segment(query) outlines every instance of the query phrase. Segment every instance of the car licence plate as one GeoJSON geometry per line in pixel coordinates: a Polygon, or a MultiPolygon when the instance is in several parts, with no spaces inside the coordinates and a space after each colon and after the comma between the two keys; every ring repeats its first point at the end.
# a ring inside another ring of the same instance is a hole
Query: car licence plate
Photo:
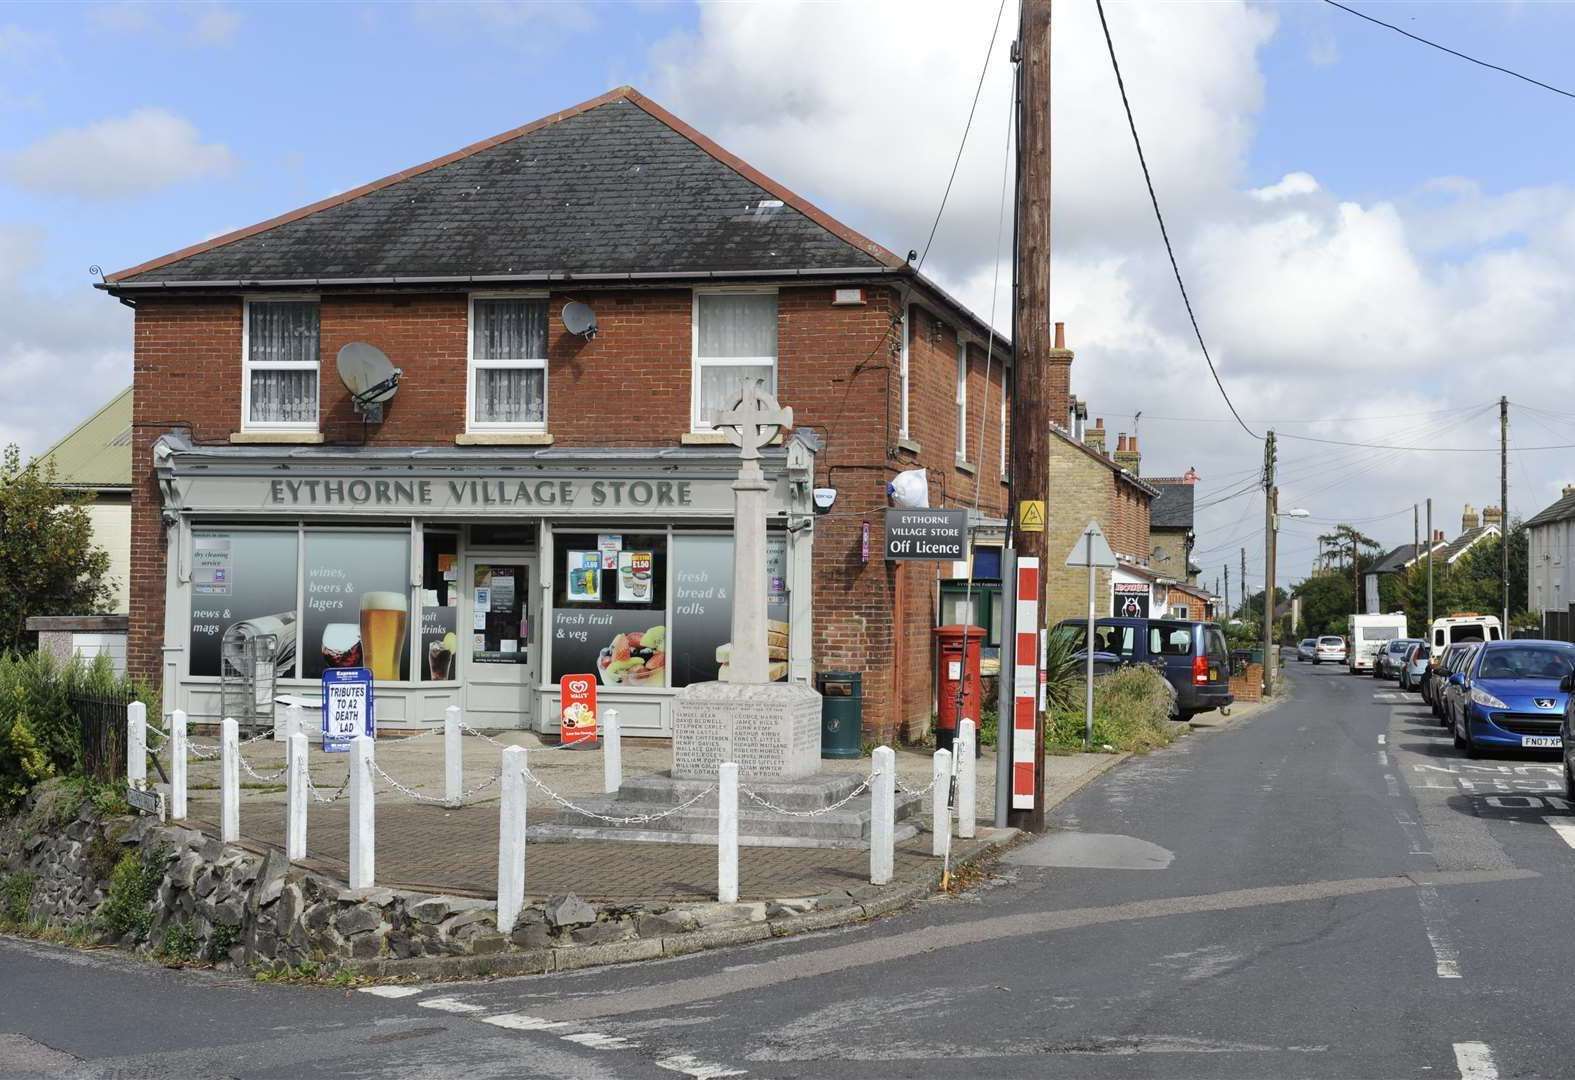
{"type": "Polygon", "coordinates": [[[1209,668],[1209,679],[1211,682],[1220,680],[1219,668],[1209,668]]]}
{"type": "Polygon", "coordinates": [[[1521,743],[1522,748],[1562,748],[1562,736],[1523,736],[1521,743]]]}

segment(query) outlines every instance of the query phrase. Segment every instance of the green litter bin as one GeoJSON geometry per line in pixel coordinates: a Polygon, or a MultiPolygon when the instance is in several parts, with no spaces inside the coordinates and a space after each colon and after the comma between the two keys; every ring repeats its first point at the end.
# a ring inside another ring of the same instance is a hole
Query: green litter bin
{"type": "Polygon", "coordinates": [[[861,757],[862,711],[862,673],[842,671],[820,672],[817,677],[817,688],[822,697],[822,759],[848,759],[861,757]]]}

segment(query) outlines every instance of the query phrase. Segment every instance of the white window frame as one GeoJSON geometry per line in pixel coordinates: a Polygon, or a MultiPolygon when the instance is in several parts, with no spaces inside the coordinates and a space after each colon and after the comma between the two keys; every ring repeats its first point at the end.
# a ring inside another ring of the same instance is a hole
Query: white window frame
{"type": "Polygon", "coordinates": [[[901,319],[901,343],[898,378],[899,386],[899,419],[898,440],[910,440],[909,400],[910,396],[910,336],[912,303],[904,303],[901,319]]]}
{"type": "Polygon", "coordinates": [[[711,366],[734,367],[755,365],[768,369],[767,390],[774,398],[777,394],[780,347],[780,305],[779,290],[773,287],[694,288],[692,295],[691,328],[691,417],[690,430],[692,434],[709,433],[713,430],[711,422],[701,415],[702,368],[711,366]],[[699,318],[700,298],[704,295],[769,295],[778,298],[778,344],[776,353],[768,357],[701,357],[699,353],[699,318]]]}
{"type": "Polygon", "coordinates": [[[321,355],[321,309],[320,296],[313,294],[282,294],[243,297],[241,356],[242,371],[241,388],[241,432],[319,432],[322,412],[321,355]],[[315,361],[270,362],[253,365],[250,356],[249,326],[251,308],[256,303],[312,303],[319,307],[319,355],[315,361]],[[309,421],[273,422],[253,421],[251,417],[251,374],[254,369],[259,370],[311,370],[317,373],[318,379],[315,416],[309,421]]]}
{"type": "MultiPolygon", "coordinates": [[[[537,291],[479,292],[469,294],[467,305],[465,433],[547,433],[550,414],[550,386],[549,357],[478,360],[475,355],[474,336],[476,325],[476,300],[524,300],[549,302],[549,292],[537,291]],[[543,372],[543,404],[541,421],[513,422],[476,421],[474,412],[477,396],[476,387],[478,369],[539,370],[543,372]]],[[[548,310],[548,349],[550,353],[550,310],[548,310]]]]}
{"type": "Polygon", "coordinates": [[[1000,398],[1000,423],[999,474],[1004,481],[1007,477],[1007,424],[1008,414],[1007,391],[1009,381],[1007,377],[1009,369],[1002,367],[1002,382],[1000,398]]]}
{"type": "Polygon", "coordinates": [[[959,335],[957,346],[955,386],[956,426],[956,461],[961,462],[968,462],[967,445],[968,373],[968,345],[966,339],[959,335]]]}

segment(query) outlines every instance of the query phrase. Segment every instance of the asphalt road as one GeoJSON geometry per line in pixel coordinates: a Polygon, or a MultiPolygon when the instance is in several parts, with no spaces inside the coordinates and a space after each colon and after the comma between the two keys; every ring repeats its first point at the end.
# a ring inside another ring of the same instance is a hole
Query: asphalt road
{"type": "Polygon", "coordinates": [[[0,939],[0,1034],[0,1075],[315,1077],[1470,1077],[1575,1076],[1575,1034],[1564,990],[1572,950],[1557,929],[1568,920],[1575,874],[1575,816],[1564,801],[1556,754],[1465,760],[1417,697],[1335,667],[1292,666],[1290,702],[1123,764],[1058,808],[1054,833],[1019,848],[978,890],[860,928],[682,959],[550,977],[349,992],[274,986],[160,969],[101,953],[82,954],[0,939]]]}

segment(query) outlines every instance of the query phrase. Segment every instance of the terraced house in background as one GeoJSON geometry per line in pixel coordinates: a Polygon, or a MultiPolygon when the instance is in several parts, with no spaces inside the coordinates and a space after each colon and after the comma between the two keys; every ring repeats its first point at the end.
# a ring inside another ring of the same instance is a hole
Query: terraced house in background
{"type": "MultiPolygon", "coordinates": [[[[898,257],[759,173],[629,87],[321,202],[111,275],[101,288],[136,309],[130,665],[198,720],[217,716],[221,640],[227,632],[274,634],[279,688],[310,692],[326,667],[358,660],[375,670],[380,724],[432,724],[457,702],[479,723],[555,729],[558,678],[595,670],[630,734],[668,734],[674,688],[715,677],[728,652],[733,450],[710,425],[749,380],[761,379],[797,417],[794,435],[764,454],[771,492],[773,674],[798,681],[833,668],[863,673],[866,731],[916,733],[930,721],[934,690],[932,635],[945,582],[968,576],[969,563],[884,563],[881,542],[887,483],[901,470],[927,468],[932,506],[967,507],[987,526],[1005,518],[1004,449],[1011,350],[988,326],[898,257]],[[335,370],[342,353],[369,356],[379,350],[402,375],[377,417],[359,407],[335,370]],[[830,512],[813,512],[812,488],[837,489],[830,512]]],[[[986,603],[999,560],[977,559],[986,603]]]]}

